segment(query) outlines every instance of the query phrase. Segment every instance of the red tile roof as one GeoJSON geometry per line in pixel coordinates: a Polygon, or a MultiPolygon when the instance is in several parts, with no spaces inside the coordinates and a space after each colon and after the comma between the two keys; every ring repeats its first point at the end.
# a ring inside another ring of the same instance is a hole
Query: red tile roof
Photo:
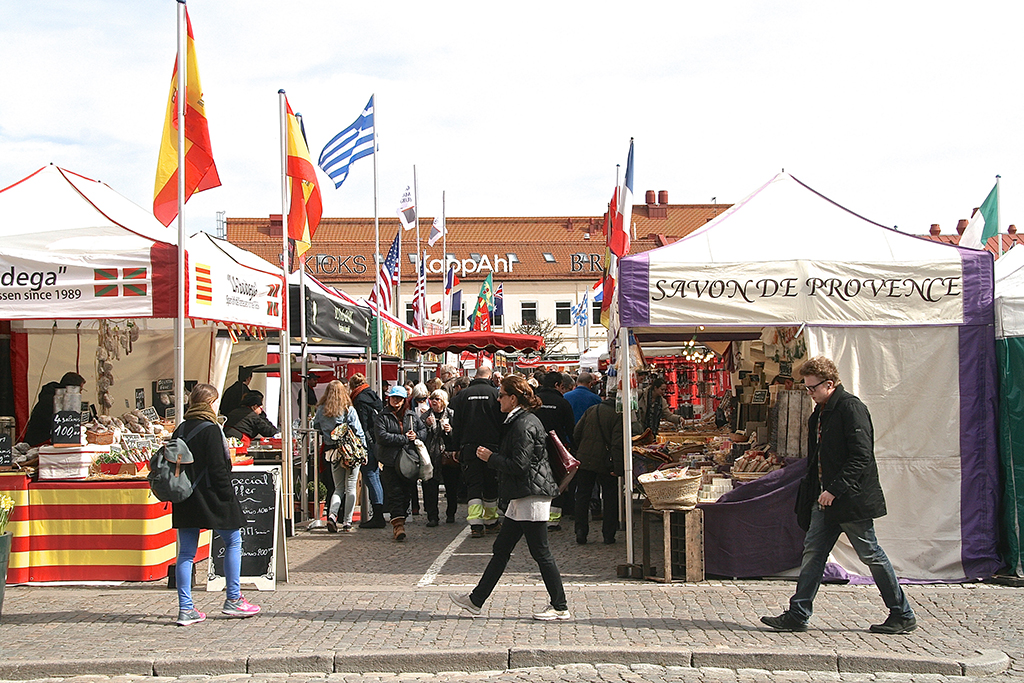
{"type": "MultiPolygon", "coordinates": [[[[491,261],[513,252],[520,261],[512,265],[512,273],[501,273],[502,280],[582,279],[596,281],[605,252],[604,217],[543,217],[447,218],[447,252],[460,260],[470,258],[471,253],[486,255],[491,261]],[[552,254],[555,260],[552,264],[544,259],[544,253],[552,254]]],[[[373,281],[374,223],[372,218],[324,218],[316,232],[309,253],[309,271],[329,284],[366,283],[373,281]],[[332,256],[331,264],[345,263],[335,272],[328,273],[316,267],[316,255],[332,256]]],[[[652,205],[634,205],[632,216],[636,237],[632,242],[631,253],[640,253],[674,241],[690,233],[730,207],[726,204],[652,205]]],[[[261,218],[227,218],[227,239],[273,263],[279,263],[281,223],[279,215],[261,218]]],[[[415,252],[415,230],[403,233],[402,279],[409,282],[416,276],[407,254],[415,252]]],[[[381,251],[386,252],[399,227],[398,218],[379,219],[381,251]]],[[[425,243],[434,217],[420,217],[421,246],[428,251],[428,259],[441,259],[441,243],[430,249],[425,243]]],[[[480,280],[483,276],[466,275],[465,280],[480,280]]]]}

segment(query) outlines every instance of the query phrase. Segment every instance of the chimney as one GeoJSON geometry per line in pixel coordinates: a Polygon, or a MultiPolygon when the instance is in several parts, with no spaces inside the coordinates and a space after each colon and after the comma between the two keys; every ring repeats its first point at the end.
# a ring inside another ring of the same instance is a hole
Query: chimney
{"type": "Polygon", "coordinates": [[[931,224],[929,233],[933,236],[937,236],[941,234],[940,225],[938,224],[931,224]]]}
{"type": "Polygon", "coordinates": [[[573,227],[573,219],[572,217],[568,217],[566,227],[567,231],[572,231],[573,227]]]}
{"type": "Polygon", "coordinates": [[[1015,224],[1012,224],[1008,226],[1008,234],[1011,235],[1015,235],[1017,231],[1015,224]]]}
{"type": "Polygon", "coordinates": [[[962,235],[964,232],[968,224],[968,219],[959,219],[956,230],[958,235],[962,235]]]}
{"type": "Polygon", "coordinates": [[[259,227],[258,231],[273,238],[281,239],[283,226],[282,214],[270,214],[268,223],[264,226],[259,227]]]}
{"type": "Polygon", "coordinates": [[[651,190],[646,190],[646,198],[645,203],[649,206],[655,205],[655,191],[651,190]]]}
{"type": "Polygon", "coordinates": [[[668,205],[668,193],[665,189],[658,192],[658,203],[661,205],[668,205]]]}

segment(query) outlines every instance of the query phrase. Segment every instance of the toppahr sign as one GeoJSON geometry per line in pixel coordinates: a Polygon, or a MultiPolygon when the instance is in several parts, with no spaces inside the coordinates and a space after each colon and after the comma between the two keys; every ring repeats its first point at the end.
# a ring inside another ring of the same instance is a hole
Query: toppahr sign
{"type": "Polygon", "coordinates": [[[962,274],[957,264],[888,264],[882,267],[871,264],[825,264],[796,261],[788,263],[753,263],[680,266],[671,264],[650,264],[648,284],[649,321],[640,324],[680,324],[680,315],[705,323],[740,324],[747,322],[790,324],[794,322],[829,324],[865,323],[870,324],[908,323],[931,324],[957,324],[963,320],[963,289],[962,274]]]}

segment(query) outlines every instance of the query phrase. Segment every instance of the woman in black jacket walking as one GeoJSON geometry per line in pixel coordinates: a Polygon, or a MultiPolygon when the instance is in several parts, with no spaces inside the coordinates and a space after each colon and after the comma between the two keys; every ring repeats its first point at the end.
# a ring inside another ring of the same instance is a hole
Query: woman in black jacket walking
{"type": "Polygon", "coordinates": [[[525,379],[517,374],[502,379],[498,396],[501,411],[506,414],[503,436],[498,451],[492,451],[483,446],[478,447],[476,455],[498,474],[500,500],[508,501],[504,522],[494,543],[492,557],[476,587],[470,594],[451,593],[450,598],[457,605],[477,616],[505,570],[512,552],[520,539],[525,535],[531,555],[537,563],[551,601],[543,611],[534,614],[534,619],[546,621],[571,619],[560,574],[548,545],[547,526],[552,500],[558,493],[547,455],[547,437],[540,419],[531,412],[541,403],[525,379]]]}
{"type": "Polygon", "coordinates": [[[176,562],[175,575],[179,602],[178,626],[186,626],[205,620],[206,615],[194,608],[191,591],[192,571],[201,529],[212,529],[221,537],[225,546],[224,568],[226,584],[226,598],[221,612],[231,617],[250,617],[258,614],[261,608],[246,601],[240,593],[242,511],[230,477],[231,463],[226,441],[218,423],[213,404],[218,398],[218,390],[210,384],[197,384],[191,393],[185,419],[175,430],[171,438],[180,438],[185,441],[194,459],[194,463],[183,465],[194,487],[190,497],[179,503],[172,504],[172,527],[177,529],[179,551],[176,562]]]}
{"type": "Polygon", "coordinates": [[[417,495],[415,479],[409,480],[403,477],[397,466],[398,455],[402,450],[415,449],[414,441],[418,439],[422,442],[426,437],[426,429],[420,417],[412,410],[408,410],[407,392],[404,387],[395,385],[386,393],[387,405],[382,413],[378,416],[377,429],[378,458],[383,466],[381,477],[387,492],[387,504],[390,510],[394,541],[404,541],[406,537],[405,522],[413,496],[417,495]]]}

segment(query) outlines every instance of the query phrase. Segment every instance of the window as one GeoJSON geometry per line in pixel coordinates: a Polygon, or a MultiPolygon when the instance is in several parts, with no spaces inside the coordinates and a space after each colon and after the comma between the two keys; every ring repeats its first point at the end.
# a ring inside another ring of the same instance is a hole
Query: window
{"type": "Polygon", "coordinates": [[[406,255],[408,259],[411,264],[416,265],[417,261],[417,255],[414,253],[410,253],[406,255]]]}
{"type": "Polygon", "coordinates": [[[478,253],[472,253],[471,252],[470,257],[474,262],[479,263],[481,259],[481,255],[478,253]]]}
{"type": "Polygon", "coordinates": [[[465,326],[465,305],[462,301],[458,308],[454,307],[454,300],[453,303],[453,307],[451,311],[451,327],[461,327],[465,326]]]}
{"type": "Polygon", "coordinates": [[[571,302],[563,301],[555,302],[555,324],[568,326],[572,324],[571,315],[571,302]]]}
{"type": "Polygon", "coordinates": [[[525,301],[521,303],[521,321],[523,324],[530,323],[537,323],[537,302],[525,302],[525,301]]]}
{"type": "Polygon", "coordinates": [[[509,264],[518,263],[520,262],[516,253],[506,253],[506,258],[509,264]]]}
{"type": "Polygon", "coordinates": [[[596,325],[601,324],[601,318],[602,302],[598,301],[594,301],[592,311],[592,323],[596,325]]]}
{"type": "Polygon", "coordinates": [[[544,252],[543,255],[545,262],[550,263],[554,263],[557,261],[552,253],[544,252]]]}
{"type": "Polygon", "coordinates": [[[503,324],[503,313],[492,312],[492,327],[501,327],[503,324]]]}
{"type": "Polygon", "coordinates": [[[407,324],[411,326],[415,326],[414,317],[414,307],[412,303],[407,303],[405,306],[407,324]]]}

